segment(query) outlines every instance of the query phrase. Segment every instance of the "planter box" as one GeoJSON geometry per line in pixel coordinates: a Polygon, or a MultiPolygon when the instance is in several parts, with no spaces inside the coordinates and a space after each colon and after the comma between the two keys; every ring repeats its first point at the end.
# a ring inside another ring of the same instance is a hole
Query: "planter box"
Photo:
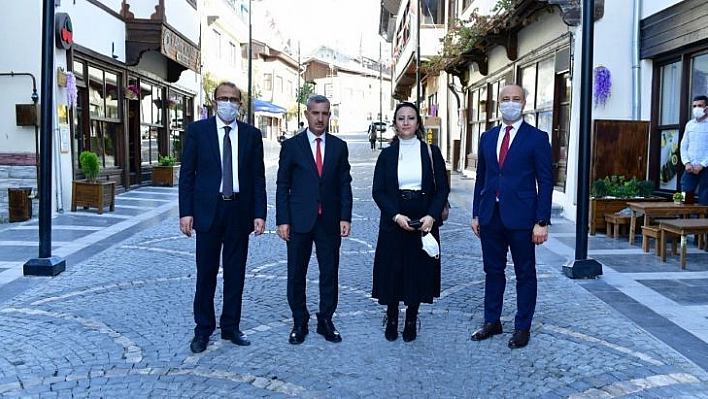
{"type": "Polygon", "coordinates": [[[647,198],[590,198],[589,234],[595,236],[597,229],[606,229],[606,223],[604,217],[604,215],[618,212],[627,207],[626,203],[634,201],[667,201],[663,198],[659,197],[651,197],[647,198]]]}
{"type": "Polygon", "coordinates": [[[104,206],[108,206],[110,211],[113,212],[115,208],[115,182],[109,181],[92,182],[84,181],[73,181],[72,188],[72,212],[75,212],[77,207],[80,206],[86,209],[93,207],[97,208],[98,214],[102,214],[104,206]]]}
{"type": "Polygon", "coordinates": [[[179,180],[179,166],[153,166],[152,171],[152,186],[169,186],[171,187],[177,185],[179,180]]]}

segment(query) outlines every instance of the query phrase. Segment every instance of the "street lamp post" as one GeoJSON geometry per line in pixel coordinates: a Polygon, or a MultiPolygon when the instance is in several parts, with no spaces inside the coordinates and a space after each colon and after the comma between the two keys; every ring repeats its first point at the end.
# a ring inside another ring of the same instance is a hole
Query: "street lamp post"
{"type": "Polygon", "coordinates": [[[41,72],[40,143],[40,169],[38,189],[39,193],[39,249],[38,258],[29,259],[23,266],[23,275],[48,276],[54,276],[64,271],[66,267],[64,259],[51,255],[51,251],[52,163],[53,111],[53,91],[54,55],[53,48],[55,9],[54,0],[43,0],[42,33],[42,68],[41,72]]]}
{"type": "Polygon", "coordinates": [[[383,149],[383,132],[381,129],[383,119],[382,110],[383,95],[382,82],[382,45],[379,40],[379,61],[378,59],[379,67],[379,125],[379,149],[383,149]]]}
{"type": "Polygon", "coordinates": [[[580,113],[578,172],[576,231],[575,258],[574,263],[563,266],[563,271],[569,278],[594,278],[602,274],[602,266],[598,261],[587,258],[588,232],[590,151],[591,147],[590,135],[592,123],[592,97],[594,25],[594,0],[583,0],[582,11],[582,37],[580,113]]]}
{"type": "Polygon", "coordinates": [[[248,99],[247,112],[247,122],[252,125],[254,123],[253,119],[252,106],[253,101],[252,96],[252,0],[249,0],[248,30],[248,51],[247,80],[248,84],[247,95],[248,99]]]}

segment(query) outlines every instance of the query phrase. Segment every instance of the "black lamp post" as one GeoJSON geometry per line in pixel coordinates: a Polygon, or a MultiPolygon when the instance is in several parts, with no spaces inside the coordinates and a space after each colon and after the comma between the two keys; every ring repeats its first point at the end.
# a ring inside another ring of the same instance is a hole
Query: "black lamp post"
{"type": "Polygon", "coordinates": [[[51,255],[51,211],[52,203],[51,199],[52,185],[52,157],[53,95],[54,54],[53,49],[54,39],[55,0],[43,0],[42,35],[41,103],[40,134],[40,171],[38,188],[39,194],[39,257],[28,260],[23,266],[23,275],[54,276],[65,270],[65,262],[62,258],[51,255]]]}
{"type": "Polygon", "coordinates": [[[248,28],[248,49],[247,80],[248,84],[247,95],[248,99],[247,112],[247,122],[252,125],[254,122],[253,117],[252,106],[253,102],[252,95],[252,0],[249,0],[248,28]]]}
{"type": "Polygon", "coordinates": [[[576,229],[575,261],[571,264],[563,266],[563,271],[569,278],[594,278],[602,274],[602,265],[595,260],[587,258],[589,197],[589,182],[591,137],[592,113],[593,50],[594,20],[594,0],[583,0],[582,9],[582,49],[580,115],[578,173],[576,229]]]}

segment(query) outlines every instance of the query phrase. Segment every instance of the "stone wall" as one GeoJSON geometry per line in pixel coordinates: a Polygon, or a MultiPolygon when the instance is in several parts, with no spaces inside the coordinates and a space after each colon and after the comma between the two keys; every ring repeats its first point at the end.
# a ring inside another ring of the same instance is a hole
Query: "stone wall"
{"type": "MultiPolygon", "coordinates": [[[[0,165],[0,223],[9,223],[9,206],[8,189],[11,188],[31,187],[33,195],[37,192],[37,170],[35,166],[15,165],[0,165]]],[[[32,206],[33,218],[37,217],[39,207],[37,199],[32,199],[32,206]]]]}

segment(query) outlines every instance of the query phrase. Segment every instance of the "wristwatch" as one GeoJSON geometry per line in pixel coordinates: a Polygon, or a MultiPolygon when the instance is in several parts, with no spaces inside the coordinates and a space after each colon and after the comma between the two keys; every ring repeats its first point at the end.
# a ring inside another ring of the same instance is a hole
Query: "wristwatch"
{"type": "Polygon", "coordinates": [[[535,223],[541,227],[546,227],[548,225],[547,221],[543,220],[539,220],[535,223]]]}

